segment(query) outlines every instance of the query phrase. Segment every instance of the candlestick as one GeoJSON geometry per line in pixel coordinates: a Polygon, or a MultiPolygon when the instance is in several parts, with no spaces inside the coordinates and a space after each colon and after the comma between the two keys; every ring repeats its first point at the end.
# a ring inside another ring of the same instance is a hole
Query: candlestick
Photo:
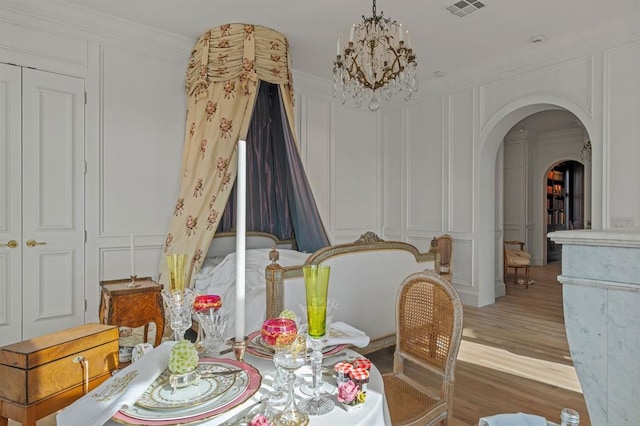
{"type": "Polygon", "coordinates": [[[236,239],[236,301],[235,336],[236,342],[244,341],[245,331],[245,266],[246,262],[245,258],[246,230],[246,140],[238,140],[238,165],[236,182],[237,198],[236,239]]]}
{"type": "Polygon", "coordinates": [[[132,233],[130,236],[130,258],[131,276],[135,276],[136,275],[135,268],[135,243],[134,236],[132,233]]]}

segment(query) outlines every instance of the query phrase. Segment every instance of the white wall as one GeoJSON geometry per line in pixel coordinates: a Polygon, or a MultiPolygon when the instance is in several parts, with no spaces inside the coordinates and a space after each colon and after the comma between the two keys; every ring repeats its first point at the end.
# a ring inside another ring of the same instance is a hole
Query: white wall
{"type": "MultiPolygon", "coordinates": [[[[519,205],[505,208],[505,233],[514,232],[526,239],[533,239],[537,258],[542,259],[542,241],[533,237],[542,226],[541,206],[543,185],[536,185],[536,180],[553,161],[563,159],[580,160],[581,141],[559,143],[552,152],[538,151],[525,144],[505,149],[505,176],[496,175],[496,162],[507,131],[525,117],[541,110],[563,108],[573,112],[584,125],[593,145],[591,218],[594,228],[625,224],[637,225],[640,217],[640,192],[632,190],[640,180],[640,168],[633,166],[640,154],[640,122],[634,117],[639,109],[640,89],[637,78],[640,70],[640,38],[631,25],[619,25],[614,32],[611,27],[605,32],[592,29],[589,34],[572,35],[575,39],[573,44],[564,40],[527,55],[520,55],[490,69],[477,69],[466,75],[454,76],[428,87],[408,104],[383,110],[383,144],[388,148],[395,144],[394,135],[404,135],[407,147],[422,143],[424,151],[442,144],[443,167],[440,179],[431,177],[430,188],[441,188],[443,196],[427,198],[432,203],[440,203],[444,214],[441,228],[425,222],[413,228],[399,220],[393,222],[401,228],[392,230],[399,238],[410,241],[428,234],[451,233],[455,240],[455,267],[453,280],[465,303],[477,306],[493,303],[496,296],[504,293],[498,246],[503,238],[498,215],[502,205],[496,190],[496,177],[504,180],[505,189],[533,194],[533,202],[518,200],[519,205]],[[426,130],[418,135],[411,133],[414,119],[426,130]],[[441,103],[441,115],[429,107],[441,103]],[[528,171],[525,167],[530,158],[535,167],[528,171]]],[[[398,205],[406,218],[431,215],[424,202],[416,201],[413,193],[411,201],[397,196],[385,198],[385,213],[398,205]]],[[[411,175],[386,176],[385,185],[404,190],[423,180],[411,175]]],[[[419,158],[405,158],[395,165],[401,169],[422,161],[425,169],[430,167],[431,157],[424,154],[419,158]]],[[[432,189],[425,199],[440,190],[432,189]]]]}
{"type": "MultiPolygon", "coordinates": [[[[604,33],[595,28],[574,43],[551,44],[485,68],[421,85],[424,89],[408,103],[385,104],[379,113],[343,106],[331,97],[331,83],[295,73],[297,125],[303,158],[320,211],[333,243],[351,241],[371,229],[385,238],[409,241],[424,250],[433,236],[446,232],[455,237],[455,284],[467,304],[479,306],[491,303],[503,290],[498,246],[502,238],[496,171],[505,133],[522,118],[541,110],[560,107],[571,111],[583,122],[593,144],[592,226],[598,227],[624,223],[639,224],[640,194],[633,189],[640,178],[640,168],[634,166],[640,152],[640,122],[636,118],[640,96],[640,38],[630,26],[621,25],[604,33]]],[[[128,236],[136,233],[138,274],[155,276],[168,220],[177,193],[179,160],[182,149],[184,125],[183,77],[193,41],[73,10],[59,10],[32,0],[6,0],[0,7],[0,61],[39,68],[85,78],[88,95],[86,111],[87,199],[87,321],[97,318],[98,280],[120,278],[129,275],[128,236]]],[[[529,233],[531,210],[525,213],[529,233]]]]}
{"type": "Polygon", "coordinates": [[[85,151],[87,167],[85,205],[87,239],[86,250],[85,295],[87,302],[86,322],[98,319],[99,280],[127,278],[130,274],[129,234],[136,235],[136,271],[139,276],[156,276],[167,226],[178,188],[179,163],[183,143],[185,104],[183,80],[192,41],[69,9],[64,11],[39,3],[5,1],[0,7],[0,61],[83,78],[87,93],[85,151]]]}

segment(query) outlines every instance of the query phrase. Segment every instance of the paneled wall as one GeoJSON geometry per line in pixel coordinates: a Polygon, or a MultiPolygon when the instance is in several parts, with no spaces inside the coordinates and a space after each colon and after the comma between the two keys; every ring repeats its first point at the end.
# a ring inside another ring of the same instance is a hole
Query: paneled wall
{"type": "Polygon", "coordinates": [[[415,155],[396,153],[385,158],[385,164],[401,172],[400,177],[385,173],[385,234],[412,242],[444,232],[452,234],[455,240],[453,280],[465,303],[478,306],[493,303],[496,296],[503,294],[501,246],[503,238],[517,237],[530,241],[538,263],[543,259],[544,249],[543,214],[543,184],[535,184],[553,163],[565,158],[580,161],[580,150],[585,137],[589,138],[593,146],[593,161],[585,167],[591,175],[591,218],[594,228],[627,225],[636,226],[640,217],[640,193],[632,190],[640,178],[640,168],[631,165],[639,156],[640,123],[631,116],[639,110],[640,88],[636,77],[640,69],[640,42],[637,35],[623,35],[629,28],[619,27],[619,34],[603,36],[596,30],[591,34],[583,34],[575,47],[564,49],[560,55],[554,46],[547,47],[549,55],[537,52],[535,57],[520,56],[509,66],[490,72],[479,68],[467,74],[451,77],[440,83],[434,83],[407,104],[382,110],[384,154],[393,151],[398,137],[402,136],[404,153],[411,146],[415,155]],[[586,135],[554,135],[533,145],[524,141],[510,141],[502,152],[504,135],[521,119],[538,111],[559,108],[573,112],[585,126],[586,135]],[[422,162],[428,167],[431,151],[442,149],[442,173],[429,175],[429,190],[421,194],[414,189],[424,184],[425,176],[409,172],[422,162]],[[515,203],[501,199],[504,190],[515,203]],[[429,218],[410,224],[406,218],[429,218]],[[415,122],[426,130],[415,134],[415,122]],[[440,203],[438,213],[430,203],[440,203]],[[435,111],[434,105],[441,105],[441,111],[435,111]]]}
{"type": "MultiPolygon", "coordinates": [[[[594,28],[573,47],[553,47],[553,41],[531,53],[490,69],[479,69],[426,84],[410,103],[384,104],[380,113],[344,106],[331,97],[331,82],[295,73],[297,128],[303,160],[324,222],[333,244],[351,241],[370,229],[385,238],[409,241],[425,251],[432,237],[447,232],[455,238],[454,282],[466,303],[482,307],[504,292],[501,276],[501,244],[503,222],[499,197],[504,179],[501,174],[503,138],[511,127],[530,114],[549,108],[569,109],[582,121],[593,145],[592,220],[594,227],[640,223],[640,193],[633,188],[640,179],[640,168],[634,164],[640,153],[640,122],[636,118],[640,96],[640,38],[632,28],[619,27],[619,34],[601,34],[594,28]]],[[[42,2],[6,0],[0,8],[0,62],[12,63],[84,78],[87,89],[86,124],[87,321],[97,318],[98,281],[129,276],[129,234],[136,235],[138,275],[156,275],[165,231],[177,191],[184,127],[184,73],[193,41],[70,9],[62,12],[42,2]]],[[[527,218],[527,233],[535,222],[527,218]]]]}

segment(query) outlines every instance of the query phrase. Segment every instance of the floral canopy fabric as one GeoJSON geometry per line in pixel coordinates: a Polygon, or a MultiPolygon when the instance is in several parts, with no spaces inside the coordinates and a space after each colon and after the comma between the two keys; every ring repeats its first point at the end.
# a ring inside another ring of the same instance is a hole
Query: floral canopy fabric
{"type": "MultiPolygon", "coordinates": [[[[188,254],[187,283],[191,282],[192,275],[199,270],[226,206],[237,174],[237,141],[246,139],[260,81],[271,83],[279,86],[283,117],[288,124],[286,135],[295,143],[293,112],[293,93],[288,43],[283,35],[271,29],[257,25],[237,24],[228,24],[206,31],[194,45],[186,76],[187,108],[184,147],[181,169],[182,173],[180,188],[163,250],[164,254],[183,253],[188,254]]],[[[329,244],[314,201],[310,216],[315,215],[320,223],[320,247],[329,244]]],[[[167,264],[161,258],[159,279],[162,284],[168,284],[167,264]]]]}

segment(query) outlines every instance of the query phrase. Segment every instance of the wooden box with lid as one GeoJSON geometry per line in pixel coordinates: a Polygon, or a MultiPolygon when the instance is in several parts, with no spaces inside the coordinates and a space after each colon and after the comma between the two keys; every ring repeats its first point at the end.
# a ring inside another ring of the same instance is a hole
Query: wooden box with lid
{"type": "Polygon", "coordinates": [[[118,367],[118,341],[119,335],[117,327],[98,324],[86,324],[80,326],[34,338],[0,348],[0,425],[6,425],[9,418],[19,421],[24,425],[35,425],[36,420],[46,416],[68,405],[109,378],[112,371],[118,367]]]}

